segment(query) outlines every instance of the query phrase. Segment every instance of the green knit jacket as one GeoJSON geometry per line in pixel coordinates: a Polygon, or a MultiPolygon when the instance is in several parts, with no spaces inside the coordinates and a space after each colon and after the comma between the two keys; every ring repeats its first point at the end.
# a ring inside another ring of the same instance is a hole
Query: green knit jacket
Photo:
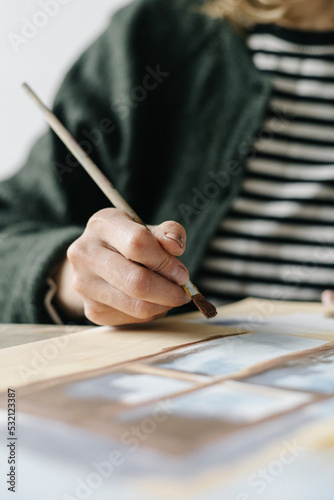
{"type": "MultiPolygon", "coordinates": [[[[166,220],[176,220],[185,226],[187,233],[187,250],[182,258],[194,281],[208,244],[222,218],[240,189],[246,159],[252,152],[252,144],[262,125],[271,91],[271,84],[254,66],[243,38],[221,19],[214,19],[198,11],[201,0],[137,0],[115,14],[106,31],[80,58],[68,73],[56,97],[53,109],[56,114],[135,210],[148,224],[156,224],[166,220]]],[[[16,175],[0,184],[0,321],[12,323],[49,323],[50,319],[44,307],[43,299],[47,290],[46,279],[52,267],[64,257],[67,248],[83,231],[90,216],[110,203],[53,133],[49,132],[36,143],[25,165],[16,175]]]]}

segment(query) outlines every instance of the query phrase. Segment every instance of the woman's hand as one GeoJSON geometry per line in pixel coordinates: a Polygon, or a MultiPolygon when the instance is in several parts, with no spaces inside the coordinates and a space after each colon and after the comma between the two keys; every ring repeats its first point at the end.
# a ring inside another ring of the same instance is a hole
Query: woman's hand
{"type": "Polygon", "coordinates": [[[67,318],[75,319],[83,315],[91,321],[99,325],[117,325],[147,322],[165,315],[171,308],[183,305],[191,300],[180,286],[186,284],[189,279],[188,271],[178,258],[185,251],[186,234],[184,228],[178,223],[171,221],[165,222],[157,226],[149,226],[150,231],[132,220],[125,212],[112,208],[108,208],[98,212],[91,217],[83,234],[68,249],[67,258],[63,263],[56,277],[58,288],[56,299],[56,305],[67,318]]]}

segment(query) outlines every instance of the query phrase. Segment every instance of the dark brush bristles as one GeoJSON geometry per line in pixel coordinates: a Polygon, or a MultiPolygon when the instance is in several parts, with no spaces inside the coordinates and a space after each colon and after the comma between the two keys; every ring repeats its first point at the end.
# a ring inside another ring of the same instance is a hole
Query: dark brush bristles
{"type": "Polygon", "coordinates": [[[204,298],[204,296],[201,293],[194,295],[191,297],[193,301],[197,307],[207,319],[209,319],[213,318],[217,315],[217,311],[214,305],[204,298]]]}

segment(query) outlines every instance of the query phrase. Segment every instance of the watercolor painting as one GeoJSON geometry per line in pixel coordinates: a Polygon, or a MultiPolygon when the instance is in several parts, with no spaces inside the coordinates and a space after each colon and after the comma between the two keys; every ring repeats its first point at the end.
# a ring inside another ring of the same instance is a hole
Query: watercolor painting
{"type": "Polygon", "coordinates": [[[137,404],[152,400],[158,399],[188,389],[194,385],[191,382],[150,374],[130,372],[112,372],[108,374],[76,382],[65,386],[64,393],[72,398],[81,399],[99,399],[108,401],[117,402],[127,405],[137,404]]]}
{"type": "Polygon", "coordinates": [[[105,373],[74,381],[63,381],[51,387],[42,387],[26,396],[20,395],[20,411],[36,415],[42,418],[46,418],[80,427],[92,432],[105,435],[113,438],[119,435],[120,429],[114,417],[119,413],[127,409],[134,408],[138,405],[149,403],[154,405],[155,413],[165,414],[169,407],[163,402],[174,395],[192,388],[196,385],[192,381],[174,379],[152,374],[125,370],[105,373]]]}
{"type": "Polygon", "coordinates": [[[245,384],[229,382],[213,386],[184,395],[176,398],[176,413],[187,418],[192,419],[194,415],[209,418],[228,420],[233,422],[248,423],[253,422],[267,418],[279,412],[283,412],[289,410],[309,401],[310,397],[304,394],[292,394],[287,391],[250,391],[245,384]]]}
{"type": "MultiPolygon", "coordinates": [[[[312,411],[305,414],[300,431],[301,421],[291,414],[272,421],[261,422],[258,426],[245,429],[240,433],[234,434],[232,439],[228,437],[194,453],[187,459],[192,461],[191,475],[184,474],[183,481],[177,483],[190,495],[181,498],[195,500],[255,500],[259,498],[270,500],[290,499],[293,491],[293,498],[308,500],[331,500],[333,495],[334,439],[334,422],[333,418],[334,398],[311,405],[312,411]]],[[[166,477],[160,481],[156,480],[155,500],[163,500],[174,497],[175,481],[166,477]]],[[[146,491],[151,492],[153,488],[147,488],[147,481],[143,480],[142,485],[146,484],[146,491]]]]}
{"type": "MultiPolygon", "coordinates": [[[[311,400],[311,396],[304,393],[293,393],[287,391],[272,389],[266,390],[256,390],[247,384],[238,382],[228,381],[229,382],[220,383],[200,389],[172,398],[168,401],[170,414],[175,418],[185,418],[190,420],[199,419],[205,419],[227,421],[234,423],[251,423],[297,407],[311,400]]],[[[145,418],[153,412],[149,404],[140,408],[130,409],[121,414],[120,419],[124,421],[135,420],[145,418]]]]}
{"type": "Polygon", "coordinates": [[[244,381],[254,384],[312,392],[322,394],[334,394],[334,349],[328,351],[316,353],[311,356],[302,357],[285,363],[278,367],[248,378],[244,381]]]}
{"type": "Polygon", "coordinates": [[[250,367],[258,363],[303,350],[317,347],[326,343],[325,341],[286,335],[258,333],[259,334],[247,334],[225,337],[207,341],[202,343],[179,349],[171,354],[153,361],[152,365],[163,368],[182,371],[199,374],[218,376],[228,375],[250,367]]]}

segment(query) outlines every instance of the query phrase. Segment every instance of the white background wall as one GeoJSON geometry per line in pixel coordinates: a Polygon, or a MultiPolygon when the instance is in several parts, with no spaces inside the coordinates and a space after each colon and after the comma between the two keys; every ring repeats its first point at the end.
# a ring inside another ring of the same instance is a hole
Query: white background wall
{"type": "Polygon", "coordinates": [[[108,23],[112,13],[119,8],[131,1],[127,0],[0,0],[0,144],[1,148],[0,169],[0,179],[7,177],[20,168],[36,138],[46,129],[42,116],[21,89],[21,83],[27,81],[47,104],[51,105],[56,92],[67,70],[86,47],[95,39],[108,23]],[[46,25],[36,28],[28,27],[28,22],[46,25]],[[45,8],[49,7],[48,12],[42,8],[43,3],[45,8]]]}

